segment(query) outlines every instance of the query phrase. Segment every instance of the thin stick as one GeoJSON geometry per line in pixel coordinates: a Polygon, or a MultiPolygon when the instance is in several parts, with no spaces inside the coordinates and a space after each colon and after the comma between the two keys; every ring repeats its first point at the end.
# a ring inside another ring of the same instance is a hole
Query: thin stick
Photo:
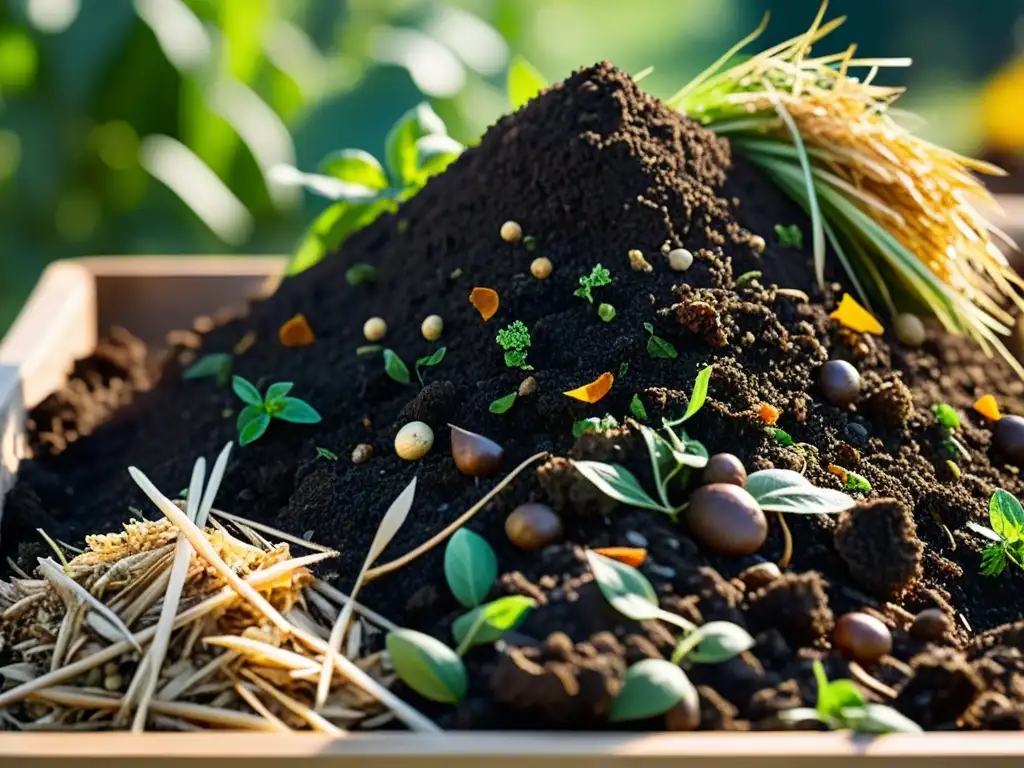
{"type": "Polygon", "coordinates": [[[869,689],[888,699],[894,699],[898,696],[896,691],[870,675],[855,661],[851,661],[848,665],[848,669],[852,679],[869,689]]]}
{"type": "Polygon", "coordinates": [[[272,730],[282,733],[291,733],[292,729],[271,712],[266,707],[253,692],[248,689],[241,683],[236,681],[234,685],[234,689],[247,704],[273,726],[272,730]]]}
{"type": "Polygon", "coordinates": [[[289,542],[310,550],[324,552],[332,552],[336,550],[301,538],[267,525],[236,515],[215,509],[210,512],[215,517],[227,520],[238,525],[242,525],[275,537],[283,541],[289,542]]]}
{"type": "Polygon", "coordinates": [[[56,554],[61,563],[63,568],[67,569],[69,565],[68,560],[59,546],[42,528],[36,528],[37,531],[56,554]]]}
{"type": "Polygon", "coordinates": [[[793,542],[791,532],[785,519],[784,513],[776,512],[776,516],[779,522],[784,538],[784,550],[782,555],[777,564],[780,569],[786,569],[790,562],[793,551],[793,542]]]}
{"type": "MultiPolygon", "coordinates": [[[[319,593],[343,606],[352,600],[349,596],[318,578],[313,584],[312,589],[316,591],[310,595],[319,609],[323,609],[315,599],[319,593]]],[[[354,607],[356,612],[385,629],[392,631],[399,629],[398,625],[360,603],[356,601],[354,607]]]]}
{"type": "Polygon", "coordinates": [[[315,730],[337,736],[346,736],[348,732],[329,722],[309,707],[279,691],[254,672],[247,669],[242,669],[240,674],[255,684],[294,714],[304,720],[315,730]]]}
{"type": "Polygon", "coordinates": [[[249,638],[231,635],[204,638],[203,643],[207,645],[217,646],[232,650],[248,658],[253,659],[262,666],[275,666],[286,669],[319,669],[322,665],[316,660],[297,653],[249,638]]]}
{"type": "Polygon", "coordinates": [[[549,452],[541,452],[525,460],[498,484],[476,504],[442,531],[426,542],[408,553],[392,561],[366,571],[364,582],[368,583],[382,576],[392,572],[406,565],[444,541],[457,530],[463,526],[495,497],[517,476],[530,465],[549,456],[549,452]]]}
{"type": "Polygon", "coordinates": [[[232,651],[228,651],[216,657],[199,669],[189,675],[173,679],[166,684],[157,695],[157,699],[164,701],[173,701],[186,693],[195,685],[204,680],[217,670],[236,659],[239,655],[232,651]]]}
{"type": "Polygon", "coordinates": [[[22,578],[29,580],[32,578],[11,558],[7,556],[6,560],[9,566],[13,572],[22,578]]]}

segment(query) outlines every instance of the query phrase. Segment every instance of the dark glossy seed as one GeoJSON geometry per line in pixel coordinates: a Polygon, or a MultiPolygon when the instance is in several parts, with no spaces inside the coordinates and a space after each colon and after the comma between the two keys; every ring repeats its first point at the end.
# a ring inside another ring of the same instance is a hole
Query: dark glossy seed
{"type": "Polygon", "coordinates": [[[542,548],[561,539],[563,532],[561,519],[549,506],[538,503],[526,503],[516,508],[506,519],[505,530],[510,541],[518,548],[529,551],[542,548]]]}
{"type": "Polygon", "coordinates": [[[951,621],[947,614],[937,608],[922,610],[915,618],[909,630],[909,634],[914,638],[923,642],[939,642],[947,638],[948,634],[952,627],[951,621]]]}
{"type": "Polygon", "coordinates": [[[704,484],[723,483],[744,487],[746,483],[747,473],[741,461],[735,455],[728,453],[719,453],[710,457],[702,475],[704,484]]]}
{"type": "Polygon", "coordinates": [[[866,446],[869,436],[869,431],[862,425],[856,422],[847,424],[845,429],[846,435],[850,443],[854,445],[862,448],[866,446]]]}
{"type": "Polygon", "coordinates": [[[463,474],[474,477],[488,476],[497,472],[501,465],[503,454],[503,448],[491,439],[449,424],[451,428],[451,450],[456,466],[463,474]]]}
{"type": "Polygon", "coordinates": [[[745,490],[735,485],[720,483],[701,486],[691,494],[688,507],[685,513],[687,524],[694,538],[702,545],[718,554],[736,556],[752,554],[762,546],[767,536],[767,525],[766,518],[753,497],[745,490]]]}
{"type": "Polygon", "coordinates": [[[864,663],[872,663],[890,652],[892,647],[892,637],[890,631],[882,622],[870,615],[859,612],[852,612],[842,616],[836,621],[833,638],[835,646],[845,652],[855,660],[864,663]]]}
{"type": "Polygon", "coordinates": [[[830,360],[823,365],[820,375],[819,382],[826,400],[833,405],[844,407],[856,402],[860,395],[861,381],[860,374],[854,366],[844,360],[830,360]]]}
{"type": "Polygon", "coordinates": [[[1024,467],[1024,418],[1013,415],[1005,415],[997,421],[994,430],[994,443],[997,449],[1007,458],[1019,467],[1024,467]]]}

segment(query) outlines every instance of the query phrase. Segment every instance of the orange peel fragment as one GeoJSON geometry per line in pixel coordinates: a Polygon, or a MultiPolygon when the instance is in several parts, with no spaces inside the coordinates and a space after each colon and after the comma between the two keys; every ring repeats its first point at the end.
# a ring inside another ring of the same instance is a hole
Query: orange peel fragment
{"type": "Polygon", "coordinates": [[[996,398],[991,394],[985,394],[973,404],[973,409],[986,418],[992,421],[998,421],[1002,416],[996,398]]]}
{"type": "Polygon", "coordinates": [[[647,556],[647,550],[643,548],[633,547],[628,547],[614,546],[612,547],[595,548],[593,551],[603,556],[616,560],[632,567],[636,568],[643,564],[647,556]]]}
{"type": "Polygon", "coordinates": [[[489,320],[495,315],[498,310],[500,302],[498,293],[492,289],[484,287],[474,287],[471,291],[469,298],[471,304],[476,307],[485,322],[489,320]]]}
{"type": "Polygon", "coordinates": [[[827,471],[839,477],[841,481],[845,484],[848,476],[848,471],[838,465],[832,464],[827,465],[827,471]]]}
{"type": "Polygon", "coordinates": [[[778,420],[782,412],[776,407],[766,403],[762,403],[758,409],[758,416],[765,424],[774,425],[778,420]]]}
{"type": "Polygon", "coordinates": [[[849,294],[844,294],[839,306],[828,316],[854,332],[881,335],[884,331],[883,327],[874,316],[863,307],[849,294]]]}
{"type": "Polygon", "coordinates": [[[588,403],[595,403],[601,400],[610,390],[614,382],[614,377],[610,372],[606,372],[593,381],[587,384],[573,390],[562,393],[569,397],[588,403]]]}
{"type": "Polygon", "coordinates": [[[303,314],[298,313],[280,326],[278,335],[280,343],[286,347],[302,347],[312,345],[316,339],[311,327],[303,314]]]}

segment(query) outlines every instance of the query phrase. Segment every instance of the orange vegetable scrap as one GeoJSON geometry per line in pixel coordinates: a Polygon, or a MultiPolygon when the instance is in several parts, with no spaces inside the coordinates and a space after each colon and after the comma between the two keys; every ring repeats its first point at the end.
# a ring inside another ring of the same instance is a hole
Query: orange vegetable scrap
{"type": "Polygon", "coordinates": [[[576,389],[562,393],[569,397],[588,403],[595,403],[601,400],[610,390],[614,382],[614,378],[611,373],[606,372],[593,381],[576,389]]]}
{"type": "Polygon", "coordinates": [[[827,471],[839,477],[839,478],[845,485],[848,475],[847,471],[843,468],[837,465],[829,464],[827,467],[827,471]]]}
{"type": "Polygon", "coordinates": [[[829,317],[836,320],[846,328],[859,333],[868,333],[880,336],[884,330],[878,320],[865,309],[852,297],[845,293],[838,307],[829,317]]]}
{"type": "Polygon", "coordinates": [[[759,406],[758,413],[759,418],[766,424],[773,425],[777,422],[782,412],[778,408],[766,403],[764,403],[759,406]]]}
{"type": "Polygon", "coordinates": [[[469,299],[472,305],[476,307],[485,322],[491,319],[496,313],[499,307],[499,297],[496,291],[492,289],[484,287],[474,287],[471,292],[469,299]]]}
{"type": "Polygon", "coordinates": [[[254,344],[257,338],[256,333],[250,330],[244,334],[238,342],[234,346],[232,351],[235,356],[240,356],[246,353],[254,344]]]}
{"type": "Polygon", "coordinates": [[[596,553],[623,563],[635,568],[639,567],[645,560],[647,556],[647,550],[643,548],[627,547],[606,547],[593,549],[596,553]]]}
{"type": "Polygon", "coordinates": [[[973,408],[984,417],[992,421],[998,421],[1002,416],[996,398],[991,394],[986,394],[980,398],[973,404],[973,408]]]}
{"type": "Polygon", "coordinates": [[[315,336],[308,322],[303,314],[299,313],[284,323],[279,330],[279,339],[282,346],[289,347],[300,347],[309,346],[313,344],[315,340],[315,336]]]}

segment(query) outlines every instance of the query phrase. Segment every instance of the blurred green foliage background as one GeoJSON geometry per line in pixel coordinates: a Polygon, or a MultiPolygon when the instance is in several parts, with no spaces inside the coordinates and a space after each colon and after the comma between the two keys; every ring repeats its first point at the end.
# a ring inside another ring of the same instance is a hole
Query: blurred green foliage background
{"type": "MultiPolygon", "coordinates": [[[[656,67],[644,86],[658,95],[668,95],[756,25],[765,9],[774,14],[764,45],[803,31],[817,10],[819,0],[0,0],[0,332],[9,324],[43,267],[55,258],[93,254],[258,253],[291,251],[305,225],[326,202],[266,183],[266,169],[282,161],[310,170],[332,148],[361,147],[380,157],[386,130],[399,115],[426,96],[459,140],[470,141],[507,108],[503,82],[510,54],[521,53],[553,80],[597,59],[609,59],[630,72],[656,67]]],[[[851,20],[834,36],[836,49],[856,40],[863,56],[913,56],[915,67],[898,73],[911,91],[901,104],[928,119],[922,133],[965,151],[977,151],[985,140],[976,109],[980,84],[1012,56],[1024,13],[1022,0],[933,0],[926,4],[888,0],[833,0],[829,15],[848,14],[851,20]]]]}

